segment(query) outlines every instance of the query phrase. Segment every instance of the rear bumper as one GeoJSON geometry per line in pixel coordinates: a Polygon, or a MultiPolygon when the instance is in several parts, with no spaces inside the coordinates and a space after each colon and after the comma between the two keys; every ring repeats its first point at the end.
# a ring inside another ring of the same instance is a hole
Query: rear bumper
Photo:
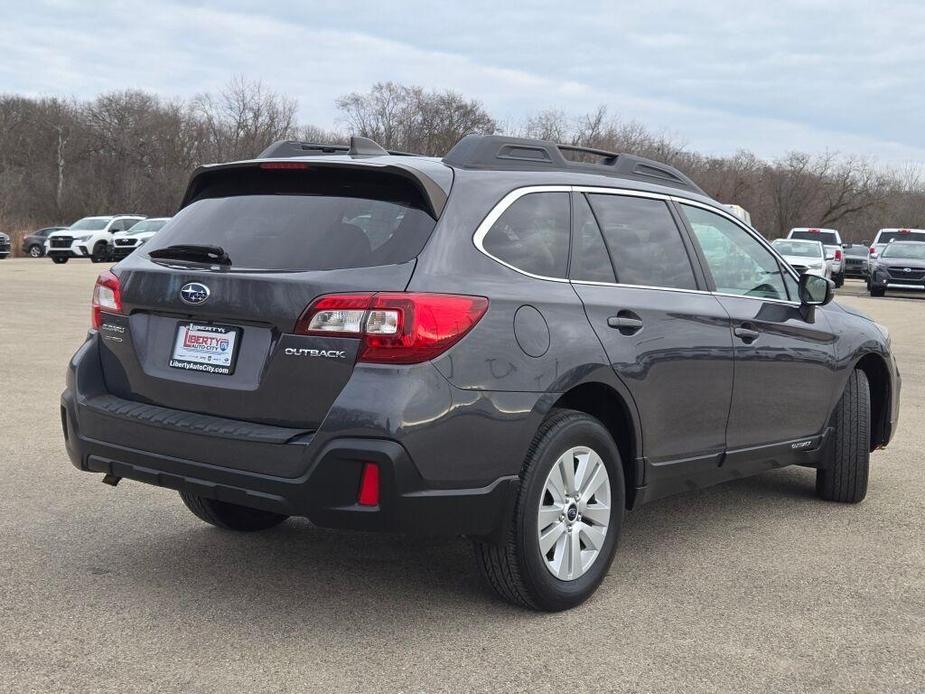
{"type": "MultiPolygon", "coordinates": [[[[173,410],[120,399],[106,392],[94,336],[75,355],[68,373],[68,385],[61,398],[61,415],[67,451],[72,464],[81,470],[107,474],[281,514],[304,516],[319,526],[437,536],[490,536],[498,531],[511,508],[520,478],[510,470],[500,469],[485,482],[464,486],[426,479],[406,446],[396,439],[379,436],[342,435],[255,424],[173,410]],[[357,505],[362,466],[369,461],[378,464],[380,473],[380,504],[374,508],[357,505]]],[[[433,470],[434,458],[448,458],[447,451],[432,451],[423,469],[433,470]]]]}

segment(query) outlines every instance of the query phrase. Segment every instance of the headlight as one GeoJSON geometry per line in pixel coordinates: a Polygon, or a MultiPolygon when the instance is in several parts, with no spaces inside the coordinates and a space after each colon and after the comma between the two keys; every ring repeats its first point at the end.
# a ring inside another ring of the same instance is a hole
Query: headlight
{"type": "Polygon", "coordinates": [[[88,235],[83,235],[85,236],[80,236],[74,237],[75,242],[76,241],[86,241],[91,237],[88,235]]]}

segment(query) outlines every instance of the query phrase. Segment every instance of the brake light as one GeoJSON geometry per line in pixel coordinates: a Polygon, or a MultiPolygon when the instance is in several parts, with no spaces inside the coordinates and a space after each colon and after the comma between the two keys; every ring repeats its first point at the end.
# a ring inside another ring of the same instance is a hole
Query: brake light
{"type": "Polygon", "coordinates": [[[377,464],[368,462],[363,465],[360,484],[357,497],[357,503],[362,506],[378,506],[380,497],[379,468],[377,464]]]}
{"type": "Polygon", "coordinates": [[[836,249],[834,257],[836,261],[838,261],[842,260],[842,255],[843,255],[841,250],[836,249]]]}
{"type": "Polygon", "coordinates": [[[902,229],[898,232],[901,234],[909,234],[911,230],[907,229],[902,229]]]}
{"type": "Polygon", "coordinates": [[[283,162],[266,162],[259,164],[259,168],[269,170],[300,170],[309,169],[309,164],[302,162],[296,162],[287,161],[283,162]]]}
{"type": "Polygon", "coordinates": [[[873,245],[869,248],[869,252],[871,255],[875,255],[876,253],[876,249],[873,245]]]}
{"type": "Polygon", "coordinates": [[[461,340],[484,315],[489,303],[487,298],[474,296],[416,293],[354,293],[322,296],[309,306],[297,322],[294,330],[295,334],[360,338],[362,343],[358,353],[358,362],[409,364],[424,362],[435,358],[461,340]]]}
{"type": "Polygon", "coordinates": [[[812,233],[820,233],[820,230],[818,229],[809,229],[809,232],[812,233]]]}
{"type": "Polygon", "coordinates": [[[93,290],[91,304],[91,324],[94,329],[99,329],[102,323],[102,313],[122,313],[121,287],[118,277],[110,271],[105,271],[99,275],[93,290]]]}

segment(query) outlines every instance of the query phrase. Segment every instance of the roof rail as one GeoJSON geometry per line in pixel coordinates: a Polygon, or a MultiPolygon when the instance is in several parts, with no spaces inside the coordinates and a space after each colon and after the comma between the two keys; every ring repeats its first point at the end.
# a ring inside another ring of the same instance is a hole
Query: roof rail
{"type": "Polygon", "coordinates": [[[547,170],[570,171],[633,179],[681,188],[699,194],[706,194],[691,179],[673,167],[659,162],[632,155],[573,145],[561,144],[546,141],[494,135],[483,136],[469,135],[460,140],[443,159],[444,164],[458,168],[500,170],[547,170]],[[599,162],[576,161],[563,156],[563,152],[572,152],[599,158],[599,162]]]}
{"type": "Polygon", "coordinates": [[[391,150],[386,150],[377,143],[370,139],[358,136],[351,136],[349,146],[344,145],[313,143],[290,140],[283,140],[275,142],[258,155],[258,159],[269,158],[282,158],[325,155],[378,156],[388,155],[401,156],[416,156],[409,153],[391,150]]]}

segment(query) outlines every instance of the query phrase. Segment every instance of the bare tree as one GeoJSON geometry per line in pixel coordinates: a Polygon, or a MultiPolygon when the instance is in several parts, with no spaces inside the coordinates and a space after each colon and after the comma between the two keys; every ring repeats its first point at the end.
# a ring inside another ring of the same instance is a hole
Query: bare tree
{"type": "Polygon", "coordinates": [[[477,101],[465,99],[453,91],[427,91],[419,87],[407,86],[387,82],[375,84],[369,92],[348,94],[337,99],[336,104],[341,113],[345,125],[351,133],[373,139],[387,149],[434,155],[444,155],[459,139],[468,134],[491,134],[497,131],[498,125],[477,101]]]}

